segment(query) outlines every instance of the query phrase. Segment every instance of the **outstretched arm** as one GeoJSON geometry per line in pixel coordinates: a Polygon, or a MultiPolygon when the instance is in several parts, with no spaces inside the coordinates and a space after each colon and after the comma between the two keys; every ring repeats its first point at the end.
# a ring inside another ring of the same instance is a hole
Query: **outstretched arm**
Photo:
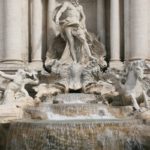
{"type": "Polygon", "coordinates": [[[10,75],[5,73],[1,71],[0,72],[0,76],[6,79],[13,80],[14,80],[15,76],[16,75],[10,75]]]}
{"type": "Polygon", "coordinates": [[[57,24],[59,24],[59,19],[64,11],[67,9],[68,5],[67,1],[66,3],[65,1],[64,3],[61,7],[59,11],[57,13],[55,19],[56,17],[55,22],[57,24]]]}
{"type": "Polygon", "coordinates": [[[36,79],[32,80],[34,79],[25,79],[24,81],[24,85],[28,84],[35,85],[39,84],[39,79],[37,77],[36,79]]]}

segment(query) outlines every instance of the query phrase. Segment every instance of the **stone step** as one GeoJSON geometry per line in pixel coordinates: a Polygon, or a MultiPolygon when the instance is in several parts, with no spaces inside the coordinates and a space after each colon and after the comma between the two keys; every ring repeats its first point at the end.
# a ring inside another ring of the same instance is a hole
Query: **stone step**
{"type": "Polygon", "coordinates": [[[0,123],[2,123],[9,122],[13,120],[22,119],[23,115],[23,110],[15,105],[16,104],[8,104],[6,105],[0,105],[0,123]]]}

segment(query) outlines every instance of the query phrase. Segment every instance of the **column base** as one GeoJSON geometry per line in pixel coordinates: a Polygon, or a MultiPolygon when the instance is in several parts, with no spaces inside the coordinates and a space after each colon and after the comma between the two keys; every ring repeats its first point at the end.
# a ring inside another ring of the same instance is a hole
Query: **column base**
{"type": "Polygon", "coordinates": [[[110,69],[111,68],[115,68],[121,70],[123,69],[123,63],[121,61],[115,60],[111,60],[109,64],[110,69]]]}
{"type": "Polygon", "coordinates": [[[146,63],[150,64],[150,59],[146,59],[146,63]]]}
{"type": "Polygon", "coordinates": [[[6,72],[13,73],[17,71],[19,69],[25,69],[26,64],[25,63],[21,61],[14,60],[10,61],[12,60],[8,61],[9,60],[5,61],[1,61],[0,64],[0,70],[6,72]]]}
{"type": "Polygon", "coordinates": [[[43,62],[41,61],[34,61],[30,63],[29,64],[29,68],[32,69],[39,71],[43,69],[43,62]]]}

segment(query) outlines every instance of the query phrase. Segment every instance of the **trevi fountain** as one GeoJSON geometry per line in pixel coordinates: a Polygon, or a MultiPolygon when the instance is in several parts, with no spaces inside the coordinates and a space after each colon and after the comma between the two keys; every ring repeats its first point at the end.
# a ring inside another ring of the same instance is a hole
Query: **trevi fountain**
{"type": "Polygon", "coordinates": [[[150,150],[150,70],[148,42],[148,23],[149,19],[147,13],[150,6],[149,0],[71,0],[66,1],[56,0],[33,0],[29,1],[21,0],[0,0],[0,10],[2,13],[0,20],[0,62],[0,130],[0,149],[3,150],[150,150]],[[119,26],[122,21],[121,15],[124,15],[124,26],[119,26]],[[28,45],[29,53],[25,52],[28,40],[28,45]],[[43,46],[47,40],[47,49],[43,46]],[[123,36],[121,33],[122,29],[124,32],[123,36]],[[123,48],[122,41],[125,41],[123,48]],[[97,31],[94,29],[97,25],[97,31]],[[111,28],[108,30],[109,24],[111,28]],[[123,53],[119,49],[123,49],[123,53]]]}

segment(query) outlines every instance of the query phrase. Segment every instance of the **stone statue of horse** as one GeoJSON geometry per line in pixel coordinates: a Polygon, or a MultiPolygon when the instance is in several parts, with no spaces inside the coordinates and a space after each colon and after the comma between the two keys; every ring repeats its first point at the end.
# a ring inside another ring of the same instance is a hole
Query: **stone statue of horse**
{"type": "Polygon", "coordinates": [[[147,92],[149,87],[150,90],[150,83],[149,86],[145,87],[144,80],[144,74],[145,62],[141,60],[137,60],[132,62],[131,62],[126,65],[124,71],[122,71],[122,76],[124,72],[124,80],[120,75],[120,74],[113,71],[114,70],[109,71],[110,73],[110,78],[114,85],[116,89],[123,98],[123,100],[124,104],[128,104],[132,102],[133,108],[136,110],[140,110],[139,103],[144,100],[145,104],[145,107],[149,108],[148,99],[149,98],[147,92]]]}

